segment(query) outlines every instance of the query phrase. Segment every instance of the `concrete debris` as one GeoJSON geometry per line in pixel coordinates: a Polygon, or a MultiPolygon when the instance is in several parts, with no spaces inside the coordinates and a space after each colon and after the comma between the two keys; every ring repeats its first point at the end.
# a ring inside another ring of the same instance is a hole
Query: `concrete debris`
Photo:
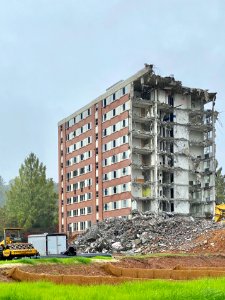
{"type": "MultiPolygon", "coordinates": [[[[200,243],[195,241],[196,238],[212,230],[220,229],[224,226],[220,223],[216,223],[210,220],[202,219],[194,219],[193,217],[175,216],[166,213],[159,215],[149,212],[141,213],[134,211],[130,219],[119,218],[115,218],[103,221],[93,226],[77,238],[73,243],[77,247],[77,252],[92,253],[96,252],[105,253],[109,252],[114,253],[134,254],[135,253],[145,254],[149,253],[177,251],[182,252],[188,252],[200,243]]],[[[207,245],[208,241],[205,240],[202,242],[207,245]]]]}

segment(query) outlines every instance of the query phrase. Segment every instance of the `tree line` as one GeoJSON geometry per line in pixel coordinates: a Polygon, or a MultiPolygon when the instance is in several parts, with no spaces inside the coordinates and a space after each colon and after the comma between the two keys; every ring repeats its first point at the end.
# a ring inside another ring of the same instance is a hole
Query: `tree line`
{"type": "Polygon", "coordinates": [[[0,236],[4,227],[22,227],[26,232],[30,233],[57,232],[58,214],[58,195],[56,189],[56,185],[53,180],[46,177],[46,167],[39,160],[33,152],[29,155],[19,169],[19,175],[9,183],[9,187],[5,185],[2,177],[0,177],[0,236]]]}

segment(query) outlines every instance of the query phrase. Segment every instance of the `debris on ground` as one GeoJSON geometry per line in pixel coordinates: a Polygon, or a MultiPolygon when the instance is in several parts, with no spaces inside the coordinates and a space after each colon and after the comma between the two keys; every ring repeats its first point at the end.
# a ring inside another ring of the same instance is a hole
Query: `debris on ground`
{"type": "Polygon", "coordinates": [[[211,220],[196,218],[189,216],[178,216],[166,213],[159,215],[149,212],[141,213],[134,211],[130,219],[120,218],[113,218],[102,221],[88,229],[85,233],[81,235],[73,242],[78,252],[91,253],[99,252],[102,253],[117,253],[132,254],[139,253],[141,254],[165,252],[200,252],[206,250],[210,252],[224,252],[225,245],[216,246],[221,239],[220,234],[223,234],[225,240],[225,229],[222,223],[216,223],[211,220]],[[215,233],[217,234],[215,239],[215,233]]]}

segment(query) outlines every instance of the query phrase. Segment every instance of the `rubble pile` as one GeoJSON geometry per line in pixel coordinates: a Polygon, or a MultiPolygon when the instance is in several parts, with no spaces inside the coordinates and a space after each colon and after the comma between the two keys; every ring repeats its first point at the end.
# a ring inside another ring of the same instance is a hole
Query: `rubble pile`
{"type": "Polygon", "coordinates": [[[93,226],[80,236],[74,242],[78,252],[92,253],[97,252],[105,253],[109,252],[114,253],[123,253],[130,254],[137,253],[144,254],[158,252],[170,252],[176,251],[183,252],[187,252],[196,247],[195,241],[199,236],[204,235],[216,229],[221,229],[223,225],[210,220],[200,219],[194,219],[193,217],[175,216],[167,214],[156,215],[149,212],[141,213],[134,211],[130,219],[119,218],[115,218],[103,221],[93,226]]]}

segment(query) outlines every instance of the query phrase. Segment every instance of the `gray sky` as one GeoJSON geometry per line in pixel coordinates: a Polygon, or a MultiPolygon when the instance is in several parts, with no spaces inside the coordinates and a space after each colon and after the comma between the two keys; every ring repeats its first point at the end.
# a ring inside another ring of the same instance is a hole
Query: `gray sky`
{"type": "Polygon", "coordinates": [[[217,131],[217,158],[225,173],[225,141],[224,137],[225,123],[225,104],[224,100],[225,90],[225,20],[224,16],[225,6],[224,0],[123,0],[98,1],[94,0],[0,0],[0,120],[1,136],[0,159],[0,174],[6,182],[18,175],[18,169],[30,152],[34,152],[47,167],[47,176],[57,181],[57,123],[61,120],[101,94],[110,86],[121,79],[125,79],[143,67],[144,63],[154,64],[156,73],[164,76],[172,74],[186,86],[203,88],[218,92],[216,108],[220,113],[216,127],[217,131]]]}

